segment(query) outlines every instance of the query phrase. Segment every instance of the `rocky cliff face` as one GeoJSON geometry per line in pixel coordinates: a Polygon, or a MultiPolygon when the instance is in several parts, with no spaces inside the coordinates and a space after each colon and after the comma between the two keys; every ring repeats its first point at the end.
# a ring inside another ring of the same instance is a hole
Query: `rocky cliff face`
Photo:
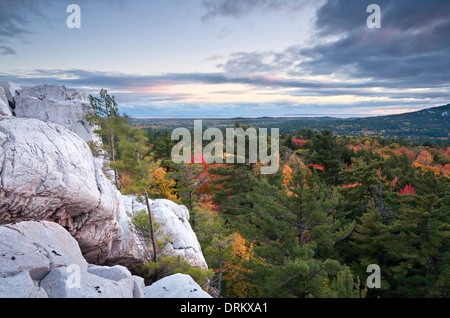
{"type": "Polygon", "coordinates": [[[86,258],[92,262],[100,262],[110,248],[112,240],[118,230],[116,218],[119,207],[120,194],[105,177],[100,168],[96,163],[86,142],[74,133],[59,125],[34,119],[11,117],[0,118],[0,182],[0,224],[29,220],[51,220],[63,226],[77,239],[86,258]]]}
{"type": "MultiPolygon", "coordinates": [[[[10,292],[21,297],[78,297],[95,294],[88,282],[81,294],[77,294],[74,290],[65,288],[62,282],[67,280],[69,274],[65,270],[71,263],[80,266],[85,282],[97,281],[100,270],[88,264],[128,266],[146,261],[141,245],[129,223],[130,217],[141,207],[135,197],[123,197],[102,171],[103,159],[94,158],[86,142],[97,138],[83,117],[93,111],[84,93],[63,87],[48,85],[26,88],[10,82],[0,82],[0,226],[0,296],[5,296],[10,292]],[[64,263],[57,263],[55,257],[66,252],[70,254],[64,263]],[[38,234],[44,235],[47,245],[56,247],[51,250],[43,246],[38,234]],[[26,253],[35,266],[26,265],[26,253]],[[79,252],[68,252],[78,248],[79,252]],[[13,288],[22,285],[27,288],[13,288]],[[59,243],[63,245],[56,249],[59,243]]],[[[195,234],[189,226],[189,210],[168,200],[152,200],[152,211],[165,232],[174,239],[170,242],[169,254],[184,255],[193,266],[207,268],[195,234]]],[[[111,282],[104,281],[95,283],[102,291],[111,290],[110,296],[135,297],[142,293],[127,273],[126,277],[116,276],[113,285],[117,287],[117,280],[126,279],[119,288],[107,287],[111,282]]]]}

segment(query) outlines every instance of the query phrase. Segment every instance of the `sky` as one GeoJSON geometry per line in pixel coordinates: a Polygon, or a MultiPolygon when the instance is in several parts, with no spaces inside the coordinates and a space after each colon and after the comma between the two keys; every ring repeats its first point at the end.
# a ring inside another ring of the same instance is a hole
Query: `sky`
{"type": "Polygon", "coordinates": [[[121,112],[133,117],[205,117],[314,116],[363,117],[408,112],[450,103],[450,1],[440,0],[172,0],[0,0],[0,80],[9,80],[24,86],[51,84],[80,89],[96,96],[102,87],[115,97],[121,112]],[[68,28],[67,19],[72,13],[66,9],[72,2],[80,7],[81,28],[68,28]],[[367,12],[368,4],[377,4],[380,9],[381,28],[368,28],[367,21],[373,12],[367,12]]]}

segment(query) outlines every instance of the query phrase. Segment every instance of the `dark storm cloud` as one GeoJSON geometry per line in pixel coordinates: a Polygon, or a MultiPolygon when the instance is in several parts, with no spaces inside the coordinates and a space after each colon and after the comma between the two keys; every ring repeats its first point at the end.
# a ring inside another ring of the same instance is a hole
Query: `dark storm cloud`
{"type": "Polygon", "coordinates": [[[371,78],[385,81],[389,79],[402,86],[415,85],[421,78],[429,80],[430,75],[435,76],[432,85],[449,82],[450,68],[450,2],[441,0],[429,1],[400,0],[394,1],[377,1],[381,8],[381,29],[371,29],[367,27],[366,20],[369,15],[366,11],[367,5],[375,1],[348,0],[344,1],[328,1],[317,12],[315,40],[319,43],[306,47],[295,44],[279,52],[270,51],[260,52],[238,52],[231,54],[226,62],[220,65],[228,74],[261,74],[286,72],[291,75],[302,75],[309,74],[316,75],[337,73],[352,78],[371,78]],[[320,43],[320,39],[336,35],[337,39],[320,43]],[[395,82],[397,80],[407,81],[405,83],[395,82]]]}
{"type": "Polygon", "coordinates": [[[294,68],[298,61],[300,50],[298,46],[291,46],[281,52],[270,51],[260,52],[238,52],[232,53],[226,62],[217,66],[221,67],[228,74],[275,74],[282,70],[286,71],[294,68]]]}
{"type": "Polygon", "coordinates": [[[4,1],[0,1],[0,38],[7,38],[18,37],[26,35],[32,33],[27,27],[28,23],[30,22],[29,17],[30,14],[39,12],[39,1],[26,0],[8,1],[2,0],[4,1]]]}
{"type": "Polygon", "coordinates": [[[314,74],[326,74],[334,72],[340,72],[355,77],[369,77],[377,79],[400,79],[416,81],[417,77],[435,75],[446,75],[448,79],[440,78],[448,84],[450,72],[450,13],[450,2],[441,0],[429,1],[398,0],[394,1],[379,0],[375,2],[381,7],[381,29],[369,29],[366,25],[366,20],[369,15],[365,9],[372,1],[350,0],[346,1],[330,1],[319,9],[317,16],[316,26],[320,35],[340,35],[340,40],[318,45],[301,50],[300,54],[310,59],[299,64],[299,69],[314,74]]]}

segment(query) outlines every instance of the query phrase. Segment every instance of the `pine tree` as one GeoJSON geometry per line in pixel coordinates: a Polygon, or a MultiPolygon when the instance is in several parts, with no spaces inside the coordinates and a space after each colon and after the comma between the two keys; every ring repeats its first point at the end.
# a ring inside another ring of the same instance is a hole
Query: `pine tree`
{"type": "Polygon", "coordinates": [[[171,137],[169,131],[164,131],[162,136],[157,137],[154,143],[153,147],[153,151],[155,158],[161,161],[161,165],[167,172],[174,167],[174,163],[171,159],[171,153],[172,149],[175,144],[171,137]]]}
{"type": "Polygon", "coordinates": [[[342,169],[342,165],[344,162],[344,156],[346,156],[349,151],[344,145],[338,142],[337,137],[333,135],[331,131],[325,130],[318,134],[312,138],[310,150],[312,153],[309,159],[309,163],[320,165],[324,167],[324,171],[321,177],[328,185],[338,185],[339,173],[342,169]]]}
{"type": "Polygon", "coordinates": [[[229,164],[225,167],[213,167],[208,170],[209,173],[218,177],[211,181],[213,194],[212,201],[218,205],[221,212],[228,215],[236,215],[241,214],[252,208],[252,203],[249,202],[246,195],[251,191],[253,187],[255,170],[253,164],[239,164],[229,164]]]}
{"type": "Polygon", "coordinates": [[[168,174],[168,177],[176,181],[176,186],[178,195],[180,199],[180,203],[186,206],[191,213],[190,220],[193,229],[195,232],[196,220],[196,209],[199,204],[197,202],[198,197],[197,192],[201,184],[198,176],[202,170],[203,166],[199,164],[188,164],[183,163],[179,164],[173,164],[173,171],[168,174]]]}
{"type": "Polygon", "coordinates": [[[264,276],[263,291],[269,293],[269,298],[274,292],[284,295],[303,297],[310,295],[320,296],[320,285],[326,279],[340,271],[339,261],[328,258],[330,248],[338,241],[348,236],[352,230],[353,224],[343,226],[333,216],[334,210],[338,203],[339,196],[336,190],[332,190],[318,179],[317,175],[310,172],[308,168],[294,157],[290,162],[291,176],[279,179],[274,179],[270,181],[280,180],[279,183],[270,183],[266,179],[256,180],[254,190],[247,195],[249,202],[253,203],[253,209],[249,213],[239,216],[236,223],[238,229],[249,241],[254,243],[254,250],[257,255],[265,260],[266,265],[254,269],[255,274],[260,280],[264,276]]]}
{"type": "MultiPolygon", "coordinates": [[[[248,138],[246,135],[246,154],[245,163],[237,163],[236,157],[234,163],[228,163],[226,165],[220,165],[215,167],[211,167],[208,172],[215,177],[211,182],[211,189],[213,193],[212,201],[218,205],[220,211],[226,215],[236,215],[244,213],[252,208],[252,203],[248,202],[246,195],[253,189],[254,183],[254,176],[259,174],[256,168],[258,166],[254,163],[250,163],[248,159],[248,138]]],[[[239,123],[235,123],[236,128],[241,128],[246,129],[250,127],[241,127],[239,123]]],[[[237,142],[235,144],[234,154],[237,154],[237,142]]],[[[230,156],[232,154],[226,154],[230,156]]]]}
{"type": "Polygon", "coordinates": [[[390,237],[390,243],[395,245],[391,245],[390,252],[397,263],[390,268],[393,277],[389,278],[397,283],[396,294],[405,297],[448,297],[450,290],[450,282],[447,275],[450,269],[448,262],[450,255],[450,218],[448,214],[449,203],[449,196],[439,199],[435,194],[427,194],[416,197],[416,207],[404,206],[399,216],[393,226],[397,235],[390,237]]]}
{"type": "MultiPolygon", "coordinates": [[[[85,117],[90,123],[99,128],[94,131],[101,137],[103,144],[103,148],[99,150],[99,145],[94,142],[90,145],[94,152],[98,152],[107,151],[109,161],[113,164],[117,159],[117,149],[118,137],[126,127],[129,119],[120,115],[118,110],[118,106],[113,95],[109,95],[106,89],[100,89],[100,97],[96,97],[89,95],[90,102],[94,110],[94,114],[88,115],[85,117]]],[[[118,170],[114,169],[114,183],[116,188],[120,190],[119,175],[118,170]]]]}
{"type": "Polygon", "coordinates": [[[216,212],[211,204],[202,204],[197,208],[196,215],[196,233],[199,241],[202,247],[202,251],[209,266],[215,268],[215,277],[210,284],[217,287],[219,297],[222,292],[223,270],[223,264],[227,261],[232,258],[231,248],[235,237],[233,234],[228,232],[220,215],[216,212]]]}

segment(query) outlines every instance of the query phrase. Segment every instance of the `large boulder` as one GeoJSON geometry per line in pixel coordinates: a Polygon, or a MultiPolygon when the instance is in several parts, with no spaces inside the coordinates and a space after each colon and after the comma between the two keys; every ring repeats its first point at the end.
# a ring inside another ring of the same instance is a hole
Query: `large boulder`
{"type": "Polygon", "coordinates": [[[0,226],[0,266],[1,270],[0,277],[8,277],[26,271],[33,280],[39,280],[45,277],[52,269],[73,264],[77,265],[82,270],[87,270],[88,264],[82,255],[78,244],[69,233],[56,223],[43,221],[41,222],[26,221],[22,222],[0,226]]]}
{"type": "Polygon", "coordinates": [[[101,164],[94,159],[87,143],[76,134],[59,125],[38,120],[13,117],[0,117],[0,224],[29,220],[51,220],[65,227],[78,241],[87,260],[92,263],[100,263],[109,252],[113,238],[119,229],[116,219],[121,199],[120,194],[102,172],[101,164]]]}
{"type": "Polygon", "coordinates": [[[144,288],[145,298],[213,298],[209,294],[202,289],[192,278],[191,276],[183,274],[173,274],[175,275],[168,276],[156,282],[151,285],[144,288]]]}
{"type": "Polygon", "coordinates": [[[85,116],[94,112],[89,100],[84,92],[73,89],[69,89],[64,86],[48,85],[40,85],[32,87],[24,87],[20,89],[16,89],[16,95],[13,97],[14,101],[14,112],[17,117],[39,119],[46,122],[57,123],[67,128],[77,134],[85,141],[98,140],[93,131],[95,129],[86,121],[85,116]]]}
{"type": "Polygon", "coordinates": [[[134,298],[134,282],[131,276],[119,279],[108,279],[91,273],[87,271],[80,271],[79,276],[79,285],[75,285],[75,279],[74,282],[74,286],[66,283],[71,281],[72,272],[67,270],[67,268],[60,267],[53,270],[40,282],[40,286],[44,289],[50,298],[134,298]]]}
{"type": "Polygon", "coordinates": [[[15,275],[6,277],[0,277],[0,298],[48,298],[48,295],[42,287],[38,287],[32,279],[27,271],[23,271],[15,275]]]}
{"type": "MultiPolygon", "coordinates": [[[[196,235],[189,222],[189,211],[185,206],[176,204],[172,201],[164,199],[155,199],[150,201],[150,208],[154,217],[155,221],[159,224],[159,228],[161,235],[167,238],[164,254],[169,255],[179,255],[185,258],[189,262],[191,266],[207,269],[208,267],[202,252],[201,247],[196,235]]],[[[126,214],[128,218],[127,222],[123,222],[122,224],[129,226],[129,219],[137,212],[141,210],[147,211],[146,204],[139,201],[137,196],[121,196],[125,206],[126,214]]],[[[136,238],[130,235],[135,243],[136,238]]],[[[138,242],[138,247],[142,247],[138,242]]],[[[130,229],[125,231],[131,231],[130,229]]]]}
{"type": "Polygon", "coordinates": [[[19,223],[0,226],[0,266],[1,270],[0,277],[0,297],[9,297],[32,298],[39,297],[62,298],[140,298],[144,296],[144,290],[143,279],[133,275],[124,266],[115,266],[111,267],[88,264],[82,254],[77,242],[66,230],[56,223],[44,221],[40,222],[25,221],[19,223]]]}

